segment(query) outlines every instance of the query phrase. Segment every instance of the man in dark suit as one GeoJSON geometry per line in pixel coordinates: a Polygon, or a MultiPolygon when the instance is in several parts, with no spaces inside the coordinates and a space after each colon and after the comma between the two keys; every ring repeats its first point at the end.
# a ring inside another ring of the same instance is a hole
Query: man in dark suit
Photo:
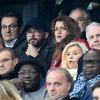
{"type": "Polygon", "coordinates": [[[5,47],[9,47],[15,49],[16,49],[21,45],[23,45],[24,41],[23,43],[24,39],[24,35],[23,37],[20,31],[23,23],[22,20],[21,16],[14,12],[8,12],[4,14],[1,18],[1,35],[3,39],[5,47]]]}

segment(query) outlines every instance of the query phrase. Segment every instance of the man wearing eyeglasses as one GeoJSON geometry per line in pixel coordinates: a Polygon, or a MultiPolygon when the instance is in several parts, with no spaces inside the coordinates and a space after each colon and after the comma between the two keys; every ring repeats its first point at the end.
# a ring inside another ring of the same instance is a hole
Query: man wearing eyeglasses
{"type": "Polygon", "coordinates": [[[20,32],[22,25],[22,19],[17,13],[11,12],[9,12],[5,14],[1,17],[1,33],[4,43],[5,47],[9,47],[15,49],[20,45],[22,44],[24,39],[23,38],[22,34],[20,32]],[[20,36],[21,34],[21,38],[20,36]]]}
{"type": "Polygon", "coordinates": [[[8,48],[1,48],[0,51],[0,80],[5,79],[13,79],[11,78],[15,77],[13,72],[14,70],[15,65],[18,63],[18,59],[16,55],[15,54],[15,53],[12,49],[7,47],[8,48]]]}
{"type": "Polygon", "coordinates": [[[51,42],[51,37],[43,22],[40,19],[36,18],[32,18],[23,29],[23,34],[24,32],[27,41],[25,47],[19,48],[22,49],[18,51],[20,52],[19,55],[20,59],[23,61],[28,60],[29,62],[29,60],[38,62],[42,64],[46,69],[47,71],[51,62],[51,59],[53,50],[53,46],[51,42]]]}
{"type": "Polygon", "coordinates": [[[81,73],[80,74],[77,79],[74,85],[74,87],[70,95],[72,96],[70,97],[80,97],[80,100],[92,100],[91,97],[92,94],[90,93],[90,89],[96,82],[96,81],[100,80],[100,50],[93,49],[89,51],[83,56],[83,72],[81,73]]]}

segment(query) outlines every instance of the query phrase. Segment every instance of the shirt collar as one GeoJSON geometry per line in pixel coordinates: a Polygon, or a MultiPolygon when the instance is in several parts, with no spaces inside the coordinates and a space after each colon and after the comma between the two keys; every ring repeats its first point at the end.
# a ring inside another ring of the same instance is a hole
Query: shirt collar
{"type": "Polygon", "coordinates": [[[9,42],[4,42],[5,46],[8,47],[13,48],[15,43],[17,39],[16,39],[12,40],[12,41],[8,43],[9,42]]]}

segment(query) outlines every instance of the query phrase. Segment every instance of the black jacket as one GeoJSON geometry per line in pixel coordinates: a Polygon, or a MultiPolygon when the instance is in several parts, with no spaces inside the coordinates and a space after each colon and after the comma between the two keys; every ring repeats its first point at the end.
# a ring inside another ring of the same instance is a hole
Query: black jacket
{"type": "Polygon", "coordinates": [[[26,55],[25,52],[28,44],[26,42],[26,45],[24,47],[22,46],[19,51],[17,51],[21,61],[35,61],[39,63],[43,66],[44,66],[45,70],[48,70],[51,63],[52,55],[54,49],[54,45],[49,42],[49,44],[47,40],[45,40],[43,44],[42,46],[41,44],[41,49],[39,51],[39,55],[35,57],[29,56],[26,55]]]}

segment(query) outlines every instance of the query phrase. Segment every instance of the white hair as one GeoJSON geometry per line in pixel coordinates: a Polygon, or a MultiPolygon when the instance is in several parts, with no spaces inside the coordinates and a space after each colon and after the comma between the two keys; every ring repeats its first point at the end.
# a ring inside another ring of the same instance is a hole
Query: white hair
{"type": "Polygon", "coordinates": [[[86,37],[89,42],[89,36],[91,28],[98,26],[97,27],[99,26],[100,28],[100,23],[94,22],[93,22],[87,26],[86,31],[86,37]]]}

